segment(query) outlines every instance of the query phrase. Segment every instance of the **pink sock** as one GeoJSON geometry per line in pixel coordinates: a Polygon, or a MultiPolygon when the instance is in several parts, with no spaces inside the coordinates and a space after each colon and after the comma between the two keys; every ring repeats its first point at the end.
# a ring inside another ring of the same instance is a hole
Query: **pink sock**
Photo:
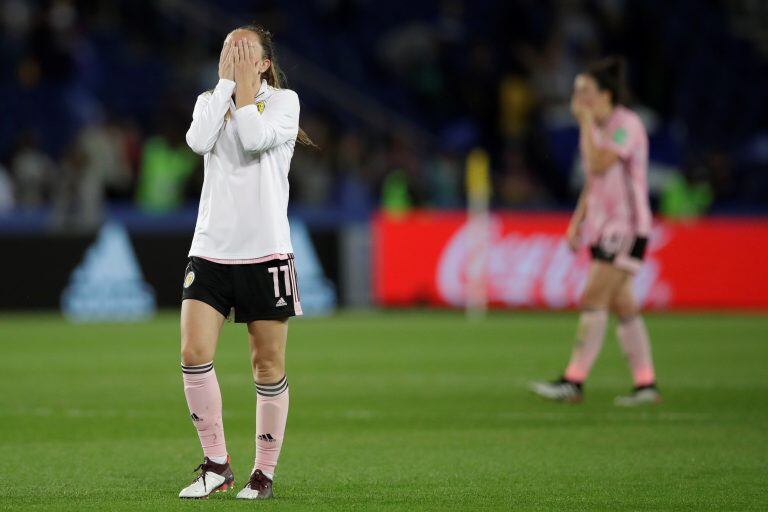
{"type": "Polygon", "coordinates": [[[274,474],[280,453],[284,436],[289,406],[289,394],[287,380],[285,376],[278,382],[273,384],[262,384],[256,383],[257,396],[256,411],[256,454],[254,470],[259,469],[270,476],[274,474]]]}
{"type": "Polygon", "coordinates": [[[626,320],[620,320],[617,330],[617,334],[621,345],[627,357],[634,381],[636,386],[646,386],[655,383],[655,374],[653,365],[651,348],[648,333],[643,320],[639,314],[626,320]]]}
{"type": "Polygon", "coordinates": [[[191,417],[197,430],[205,457],[226,457],[227,453],[222,418],[222,403],[220,391],[212,361],[208,364],[192,366],[182,364],[184,390],[191,417]]]}
{"type": "Polygon", "coordinates": [[[580,383],[586,379],[596,358],[602,347],[608,315],[606,310],[589,310],[581,313],[580,317],[576,343],[568,366],[564,375],[567,380],[580,383]]]}

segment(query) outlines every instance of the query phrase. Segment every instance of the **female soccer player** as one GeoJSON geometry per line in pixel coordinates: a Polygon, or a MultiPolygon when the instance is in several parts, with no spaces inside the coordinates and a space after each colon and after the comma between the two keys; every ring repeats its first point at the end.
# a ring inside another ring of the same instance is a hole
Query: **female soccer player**
{"type": "Polygon", "coordinates": [[[288,385],[285,374],[285,352],[289,317],[302,314],[286,211],[289,197],[288,173],[296,139],[305,144],[313,143],[299,127],[299,101],[296,92],[281,88],[280,73],[275,58],[271,34],[258,25],[240,27],[227,36],[220,55],[218,83],[214,89],[198,96],[186,140],[191,149],[204,157],[204,178],[196,226],[183,285],[181,316],[181,363],[186,400],[205,455],[198,477],[178,494],[182,498],[200,498],[233,487],[234,479],[225,442],[221,397],[213,362],[219,334],[225,318],[233,314],[235,322],[247,324],[256,397],[256,457],[249,481],[236,497],[247,499],[264,499],[272,497],[272,483],[284,436],[289,402],[288,385]]]}
{"type": "Polygon", "coordinates": [[[622,105],[624,93],[624,72],[622,59],[610,58],[597,63],[576,77],[571,108],[580,128],[580,149],[586,176],[586,181],[567,232],[568,245],[575,251],[579,246],[584,225],[584,237],[589,244],[592,260],[583,296],[576,343],[569,363],[562,378],[554,382],[536,382],[531,385],[531,390],[542,397],[558,401],[579,402],[582,398],[582,385],[602,347],[609,310],[618,317],[618,336],[632,372],[635,388],[631,394],[615,398],[616,405],[627,406],[660,402],[660,395],[656,387],[649,337],[632,291],[632,277],[641,265],[651,227],[651,216],[647,187],[648,140],[643,124],[636,114],[622,105]]]}

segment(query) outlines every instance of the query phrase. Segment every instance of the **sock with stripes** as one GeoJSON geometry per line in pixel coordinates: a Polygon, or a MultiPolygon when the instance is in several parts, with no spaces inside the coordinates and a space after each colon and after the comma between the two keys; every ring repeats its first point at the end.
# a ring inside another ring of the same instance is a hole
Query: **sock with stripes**
{"type": "Polygon", "coordinates": [[[568,366],[563,377],[572,382],[581,383],[587,378],[594,362],[602,347],[608,318],[607,310],[586,310],[581,313],[580,317],[576,343],[568,366]]]}
{"type": "Polygon", "coordinates": [[[617,329],[617,333],[620,343],[628,361],[634,380],[635,386],[639,388],[649,386],[655,383],[655,373],[652,358],[651,348],[648,333],[643,320],[639,314],[630,318],[624,319],[620,319],[617,329]]]}
{"type": "Polygon", "coordinates": [[[257,398],[256,405],[256,453],[254,471],[259,468],[269,479],[273,478],[283,441],[289,406],[289,393],[287,380],[285,376],[277,383],[269,384],[256,383],[257,398]]]}
{"type": "Polygon", "coordinates": [[[191,418],[198,434],[204,455],[217,463],[226,462],[227,453],[222,416],[222,403],[219,385],[212,362],[201,365],[181,365],[183,376],[184,390],[191,418]]]}

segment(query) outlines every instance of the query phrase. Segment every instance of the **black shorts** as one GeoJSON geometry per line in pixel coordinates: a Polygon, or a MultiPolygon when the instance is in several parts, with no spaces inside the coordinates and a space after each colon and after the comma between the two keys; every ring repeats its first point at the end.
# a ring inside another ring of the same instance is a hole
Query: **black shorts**
{"type": "Polygon", "coordinates": [[[609,263],[621,269],[634,274],[638,271],[645,255],[648,241],[648,237],[634,237],[627,243],[609,243],[612,241],[600,241],[604,243],[592,245],[590,251],[592,259],[609,263]]]}
{"type": "Polygon", "coordinates": [[[234,321],[238,323],[247,323],[255,320],[280,319],[302,314],[297,279],[293,257],[291,253],[287,259],[276,259],[260,263],[244,264],[221,264],[197,257],[191,257],[186,268],[183,285],[182,300],[193,299],[201,301],[211,306],[227,318],[234,308],[234,321]]]}

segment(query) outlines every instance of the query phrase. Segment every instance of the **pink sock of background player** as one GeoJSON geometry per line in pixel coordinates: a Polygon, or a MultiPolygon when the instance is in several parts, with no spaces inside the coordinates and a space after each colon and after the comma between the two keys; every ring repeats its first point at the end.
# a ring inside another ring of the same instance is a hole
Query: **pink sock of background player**
{"type": "Polygon", "coordinates": [[[577,335],[577,341],[572,353],[571,358],[564,375],[565,379],[574,382],[581,383],[586,379],[603,344],[608,315],[607,310],[588,310],[581,313],[577,335]]]}
{"type": "Polygon", "coordinates": [[[617,329],[617,334],[622,348],[625,353],[632,373],[635,386],[647,386],[655,383],[655,373],[652,358],[652,354],[649,337],[643,318],[639,314],[628,319],[620,320],[617,329]]]}

